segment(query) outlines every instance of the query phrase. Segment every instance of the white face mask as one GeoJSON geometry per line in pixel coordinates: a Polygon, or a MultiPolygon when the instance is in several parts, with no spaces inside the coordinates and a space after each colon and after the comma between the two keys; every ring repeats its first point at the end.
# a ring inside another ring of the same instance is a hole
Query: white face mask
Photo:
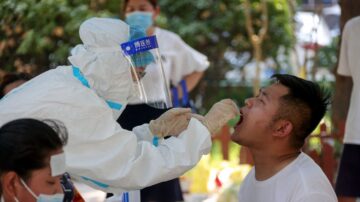
{"type": "MultiPolygon", "coordinates": [[[[63,202],[64,196],[64,194],[63,194],[57,193],[59,194],[49,195],[41,194],[38,196],[30,189],[22,179],[20,179],[21,182],[30,194],[35,198],[37,202],[63,202]]],[[[15,201],[18,202],[17,198],[15,198],[15,201]]]]}

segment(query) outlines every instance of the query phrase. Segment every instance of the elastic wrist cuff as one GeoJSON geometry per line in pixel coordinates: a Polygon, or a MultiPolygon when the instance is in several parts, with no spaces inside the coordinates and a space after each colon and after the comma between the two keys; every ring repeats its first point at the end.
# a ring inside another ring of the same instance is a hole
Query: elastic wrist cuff
{"type": "Polygon", "coordinates": [[[154,136],[152,141],[153,145],[157,147],[159,144],[159,137],[155,136],[154,136]]]}

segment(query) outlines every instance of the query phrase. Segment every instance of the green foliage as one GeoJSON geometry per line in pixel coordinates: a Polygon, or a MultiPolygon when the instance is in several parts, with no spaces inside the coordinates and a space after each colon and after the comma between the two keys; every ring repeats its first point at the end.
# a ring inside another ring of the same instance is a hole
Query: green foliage
{"type": "MultiPolygon", "coordinates": [[[[31,65],[40,72],[61,64],[66,64],[70,48],[81,42],[77,33],[79,26],[85,19],[95,16],[122,16],[121,9],[122,0],[0,0],[1,5],[0,10],[0,69],[13,70],[22,66],[31,65]]],[[[224,52],[229,51],[234,51],[239,54],[246,52],[252,53],[252,47],[247,36],[244,13],[243,0],[224,0],[220,1],[210,0],[183,0],[179,1],[167,0],[159,0],[162,13],[156,22],[161,26],[177,33],[191,46],[208,56],[211,65],[205,76],[211,95],[204,98],[210,105],[221,98],[226,97],[233,97],[239,100],[243,99],[243,94],[238,94],[239,90],[229,91],[225,84],[223,89],[219,87],[225,73],[233,67],[224,59],[224,52]]],[[[264,56],[276,59],[279,47],[284,47],[286,52],[293,45],[293,37],[291,25],[291,17],[286,0],[267,0],[269,15],[269,30],[263,46],[264,56]]],[[[252,13],[255,31],[259,30],[259,0],[251,0],[252,13]]]]}
{"type": "MultiPolygon", "coordinates": [[[[222,146],[220,141],[218,140],[214,140],[212,145],[211,152],[211,163],[212,165],[216,165],[218,166],[225,160],[222,155],[222,146]]],[[[229,143],[229,159],[226,160],[228,161],[234,165],[238,165],[240,161],[239,162],[240,148],[241,148],[238,144],[231,141],[229,143]]]]}
{"type": "Polygon", "coordinates": [[[337,60],[337,54],[339,39],[339,37],[336,37],[329,46],[325,46],[320,48],[318,51],[316,61],[316,65],[319,67],[325,67],[331,70],[335,67],[337,60]]]}
{"type": "Polygon", "coordinates": [[[221,142],[217,140],[218,141],[213,141],[210,155],[211,157],[211,161],[216,164],[217,164],[223,160],[221,148],[221,142]]]}
{"type": "Polygon", "coordinates": [[[90,6],[89,1],[81,0],[1,0],[0,15],[1,22],[0,33],[0,67],[8,70],[12,70],[17,66],[28,64],[34,65],[40,71],[45,70],[60,64],[66,64],[66,59],[69,54],[69,49],[80,42],[78,31],[79,26],[85,19],[96,16],[117,16],[119,11],[119,7],[121,0],[106,1],[102,3],[95,1],[90,6]],[[117,4],[117,9],[114,8],[117,4]]]}
{"type": "MultiPolygon", "coordinates": [[[[163,16],[158,22],[161,26],[174,31],[180,35],[186,42],[208,56],[212,64],[212,69],[221,69],[225,70],[214,70],[215,72],[209,75],[212,79],[222,79],[224,74],[229,66],[223,59],[224,52],[230,50],[235,51],[239,53],[253,50],[249,41],[245,25],[243,0],[225,0],[221,1],[209,0],[200,0],[196,1],[188,0],[177,1],[167,0],[161,0],[160,4],[163,16]]],[[[289,9],[286,0],[275,0],[267,2],[269,13],[269,30],[263,46],[264,52],[264,57],[271,57],[276,59],[279,47],[284,47],[288,51],[293,44],[294,38],[291,23],[291,18],[289,9]]],[[[251,0],[252,14],[254,18],[254,25],[256,33],[259,29],[260,5],[259,0],[251,0]]]]}
{"type": "MultiPolygon", "coordinates": [[[[220,1],[212,0],[184,0],[180,1],[166,0],[160,0],[160,4],[162,16],[157,21],[158,25],[177,33],[189,44],[196,49],[208,56],[211,66],[206,72],[205,78],[208,84],[206,91],[210,93],[205,95],[205,109],[216,101],[224,97],[231,97],[240,101],[245,98],[240,89],[233,91],[226,87],[220,87],[220,83],[224,78],[225,73],[229,70],[233,68],[224,58],[225,51],[234,51],[239,54],[246,52],[252,53],[252,47],[247,34],[245,23],[243,0],[224,0],[220,1]]],[[[269,29],[263,45],[263,54],[264,58],[270,57],[277,61],[278,50],[283,46],[285,55],[289,52],[295,41],[292,28],[292,17],[286,0],[271,0],[267,1],[268,7],[269,29]]],[[[251,0],[253,23],[255,32],[258,33],[259,29],[260,5],[259,0],[251,0]]]]}

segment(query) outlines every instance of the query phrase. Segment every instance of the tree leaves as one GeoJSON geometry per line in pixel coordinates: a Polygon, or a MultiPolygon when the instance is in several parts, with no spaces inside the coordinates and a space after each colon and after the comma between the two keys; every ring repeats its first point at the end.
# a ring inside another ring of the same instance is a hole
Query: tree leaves
{"type": "MultiPolygon", "coordinates": [[[[169,0],[163,0],[158,2],[160,3],[162,14],[158,23],[161,26],[171,30],[178,34],[188,43],[193,47],[207,55],[210,60],[212,65],[207,74],[208,78],[212,80],[220,80],[224,78],[223,71],[232,67],[224,59],[224,53],[227,51],[234,51],[239,54],[246,52],[252,52],[252,46],[249,40],[245,27],[245,22],[243,0],[224,0],[220,1],[216,0],[200,0],[196,1],[190,0],[175,1],[169,0]]],[[[275,1],[267,1],[269,13],[269,28],[268,33],[264,40],[263,49],[265,58],[269,57],[275,60],[280,48],[284,48],[286,54],[294,44],[294,39],[293,32],[291,27],[292,21],[288,5],[286,0],[277,0],[275,1]]],[[[251,13],[254,19],[254,26],[255,32],[258,32],[260,19],[260,0],[251,0],[251,13]]]]}
{"type": "Polygon", "coordinates": [[[0,0],[1,5],[0,10],[0,23],[1,21],[0,34],[1,49],[0,56],[0,68],[14,70],[16,65],[19,69],[18,63],[20,66],[31,65],[35,66],[38,71],[35,74],[49,68],[49,67],[67,63],[67,58],[69,54],[70,48],[81,42],[80,41],[78,31],[80,24],[86,19],[96,16],[103,16],[112,17],[118,15],[116,12],[110,12],[108,7],[110,2],[112,7],[116,4],[120,8],[121,0],[98,1],[97,10],[92,10],[89,5],[89,1],[85,0],[0,0]],[[15,63],[17,60],[22,62],[15,63]]]}
{"type": "MultiPolygon", "coordinates": [[[[1,5],[0,10],[0,68],[14,69],[15,60],[20,58],[25,65],[30,63],[39,67],[47,67],[62,64],[66,64],[66,60],[69,53],[68,49],[79,43],[78,28],[85,19],[95,16],[101,16],[116,17],[121,15],[121,0],[0,0],[1,5]]],[[[245,21],[243,13],[243,0],[183,0],[179,1],[167,0],[159,0],[161,15],[157,21],[160,26],[178,33],[188,44],[206,54],[211,61],[210,78],[215,79],[222,79],[224,74],[217,72],[219,67],[223,71],[232,67],[224,59],[224,53],[230,50],[239,53],[248,52],[252,50],[245,28],[245,21]]],[[[280,46],[288,50],[294,42],[291,25],[291,18],[286,0],[275,0],[267,2],[269,9],[269,34],[265,39],[263,47],[265,57],[275,57],[280,46]]],[[[255,17],[259,16],[256,9],[259,4],[259,0],[252,0],[252,13],[255,17]]]]}

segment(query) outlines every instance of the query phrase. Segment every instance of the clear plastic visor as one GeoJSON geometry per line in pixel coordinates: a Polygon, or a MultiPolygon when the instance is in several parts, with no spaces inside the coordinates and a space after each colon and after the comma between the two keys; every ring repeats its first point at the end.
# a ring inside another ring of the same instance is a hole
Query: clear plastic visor
{"type": "Polygon", "coordinates": [[[130,69],[133,82],[133,89],[130,100],[139,103],[144,103],[150,106],[161,109],[168,108],[172,107],[172,103],[169,88],[162,63],[158,47],[156,36],[148,36],[150,37],[145,37],[134,40],[121,44],[121,46],[123,53],[131,65],[131,69],[130,69]]]}

